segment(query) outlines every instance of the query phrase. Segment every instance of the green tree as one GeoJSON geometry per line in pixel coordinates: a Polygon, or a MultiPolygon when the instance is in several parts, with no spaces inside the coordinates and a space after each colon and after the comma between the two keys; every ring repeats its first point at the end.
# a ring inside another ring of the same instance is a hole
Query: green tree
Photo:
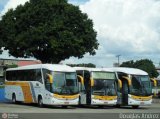
{"type": "Polygon", "coordinates": [[[89,63],[87,64],[84,63],[80,64],[68,64],[69,66],[76,67],[88,67],[95,68],[97,66],[95,64],[89,63]]]}
{"type": "Polygon", "coordinates": [[[133,60],[125,62],[124,62],[119,66],[124,67],[129,67],[136,68],[146,71],[149,75],[149,76],[153,78],[153,77],[157,77],[158,76],[158,72],[157,72],[155,67],[152,61],[147,59],[143,59],[141,60],[137,60],[135,63],[133,60]]]}
{"type": "Polygon", "coordinates": [[[2,49],[1,49],[3,46],[3,39],[2,41],[3,37],[2,32],[2,27],[1,29],[2,26],[0,21],[0,35],[1,33],[0,38],[0,55],[2,53],[2,49]]]}
{"type": "Polygon", "coordinates": [[[134,61],[132,59],[131,61],[127,61],[122,63],[120,66],[121,67],[129,67],[134,68],[134,61]]]}
{"type": "Polygon", "coordinates": [[[96,38],[97,34],[93,28],[93,24],[92,20],[88,18],[87,14],[81,12],[79,7],[73,5],[68,3],[67,0],[31,0],[23,5],[19,5],[15,10],[11,9],[3,16],[0,22],[0,28],[2,29],[3,39],[0,39],[5,41],[4,44],[5,49],[9,50],[9,54],[18,57],[34,57],[44,62],[53,63],[57,63],[72,56],[82,58],[84,54],[88,53],[91,55],[95,55],[95,50],[98,49],[98,42],[96,38]]]}

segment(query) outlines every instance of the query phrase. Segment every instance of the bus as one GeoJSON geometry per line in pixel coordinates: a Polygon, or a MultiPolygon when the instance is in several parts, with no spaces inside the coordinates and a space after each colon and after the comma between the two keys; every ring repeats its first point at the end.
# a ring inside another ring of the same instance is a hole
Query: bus
{"type": "Polygon", "coordinates": [[[37,103],[41,108],[44,104],[47,105],[60,105],[66,107],[69,105],[78,105],[79,99],[79,93],[77,77],[76,70],[71,67],[66,65],[54,64],[34,64],[36,65],[31,65],[14,68],[10,68],[6,70],[5,85],[5,98],[12,101],[14,103],[18,102],[31,103],[37,103]]]}
{"type": "Polygon", "coordinates": [[[118,78],[119,79],[121,80],[122,84],[122,89],[118,92],[118,96],[117,105],[119,107],[122,105],[128,105],[133,107],[131,108],[139,108],[137,107],[147,105],[151,105],[152,101],[152,90],[151,81],[148,75],[149,74],[144,71],[140,70],[141,69],[131,68],[118,67],[116,68],[110,68],[115,71],[118,78]]]}
{"type": "Polygon", "coordinates": [[[90,106],[93,105],[97,106],[102,107],[106,105],[116,105],[117,99],[117,90],[116,92],[117,81],[115,72],[111,71],[113,70],[99,68],[95,68],[79,67],[74,67],[77,73],[79,84],[80,95],[79,100],[79,105],[86,105],[90,106]]]}

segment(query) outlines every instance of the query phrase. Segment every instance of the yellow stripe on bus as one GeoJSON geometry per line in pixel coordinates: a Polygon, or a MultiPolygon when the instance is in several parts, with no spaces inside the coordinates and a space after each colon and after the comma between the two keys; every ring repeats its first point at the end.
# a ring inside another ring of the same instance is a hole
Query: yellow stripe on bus
{"type": "Polygon", "coordinates": [[[152,99],[152,96],[139,96],[131,95],[131,98],[137,100],[143,101],[147,101],[152,99]]]}
{"type": "Polygon", "coordinates": [[[53,94],[53,97],[61,99],[75,99],[79,97],[79,94],[73,95],[63,95],[53,94]]]}
{"type": "Polygon", "coordinates": [[[20,86],[22,89],[24,97],[24,102],[27,103],[32,103],[33,102],[32,95],[30,87],[29,82],[5,82],[5,85],[10,85],[15,86],[13,85],[18,86],[20,86]]]}
{"type": "Polygon", "coordinates": [[[117,96],[105,96],[93,95],[93,99],[106,100],[116,100],[117,98],[117,96]]]}

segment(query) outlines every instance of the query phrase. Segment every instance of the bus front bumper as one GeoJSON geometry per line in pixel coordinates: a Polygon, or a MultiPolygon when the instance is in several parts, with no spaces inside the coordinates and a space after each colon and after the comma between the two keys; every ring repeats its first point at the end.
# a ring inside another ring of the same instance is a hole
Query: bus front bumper
{"type": "Polygon", "coordinates": [[[55,98],[51,100],[52,105],[78,105],[79,99],[78,98],[76,99],[70,100],[72,99],[55,99],[55,98]]]}
{"type": "Polygon", "coordinates": [[[92,105],[116,105],[117,101],[118,100],[102,100],[96,99],[92,99],[91,104],[92,105]]]}
{"type": "Polygon", "coordinates": [[[152,97],[150,96],[143,98],[145,97],[136,96],[132,96],[130,95],[128,99],[128,105],[142,105],[140,106],[147,105],[151,105],[152,103],[152,97]]]}

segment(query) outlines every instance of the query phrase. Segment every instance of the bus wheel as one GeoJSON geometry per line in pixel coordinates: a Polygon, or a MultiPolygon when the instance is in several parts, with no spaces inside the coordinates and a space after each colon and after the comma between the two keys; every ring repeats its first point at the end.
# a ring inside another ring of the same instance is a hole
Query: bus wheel
{"type": "Polygon", "coordinates": [[[80,107],[81,103],[81,97],[79,95],[79,99],[78,104],[80,107]]]}
{"type": "Polygon", "coordinates": [[[117,107],[115,108],[120,108],[122,106],[119,104],[114,105],[117,107]]]}
{"type": "Polygon", "coordinates": [[[62,108],[68,108],[68,106],[67,105],[63,105],[62,108]]]}
{"type": "Polygon", "coordinates": [[[39,96],[38,99],[38,105],[39,107],[43,107],[43,101],[41,96],[39,96]]]}
{"type": "Polygon", "coordinates": [[[104,108],[104,105],[98,105],[99,108],[104,108]]]}
{"type": "Polygon", "coordinates": [[[16,103],[17,101],[16,100],[16,96],[13,92],[12,97],[12,103],[16,103]]]}
{"type": "Polygon", "coordinates": [[[133,105],[132,108],[134,109],[136,109],[140,106],[138,105],[133,105]]]}

